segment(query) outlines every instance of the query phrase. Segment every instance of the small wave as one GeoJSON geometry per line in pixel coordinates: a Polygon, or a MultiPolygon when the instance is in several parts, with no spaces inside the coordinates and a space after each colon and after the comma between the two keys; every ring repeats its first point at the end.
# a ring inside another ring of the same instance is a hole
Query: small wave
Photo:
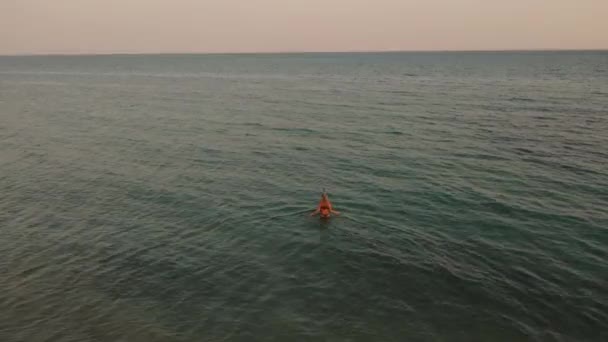
{"type": "Polygon", "coordinates": [[[591,169],[582,167],[577,165],[569,164],[563,164],[559,165],[560,168],[578,174],[585,174],[601,176],[605,175],[605,174],[591,169]]]}
{"type": "Polygon", "coordinates": [[[509,99],[509,101],[516,102],[536,102],[537,100],[529,98],[521,97],[513,97],[509,99]]]}
{"type": "Polygon", "coordinates": [[[392,106],[405,106],[409,104],[406,102],[394,101],[390,101],[392,102],[378,102],[379,105],[392,106]]]}
{"type": "Polygon", "coordinates": [[[415,95],[415,94],[409,91],[401,90],[380,90],[376,92],[388,94],[403,95],[415,95]]]}
{"type": "Polygon", "coordinates": [[[513,149],[523,154],[534,154],[535,152],[529,149],[521,147],[518,147],[513,149]]]}
{"type": "Polygon", "coordinates": [[[457,157],[467,158],[472,159],[494,161],[505,161],[509,159],[499,156],[490,154],[474,153],[455,153],[454,156],[457,157]]]}
{"type": "Polygon", "coordinates": [[[319,133],[319,131],[307,128],[292,128],[276,127],[271,129],[271,130],[276,131],[289,133],[300,134],[314,134],[319,133]]]}
{"type": "Polygon", "coordinates": [[[555,110],[554,108],[544,107],[534,106],[536,107],[527,107],[522,109],[527,110],[535,112],[541,112],[546,113],[551,112],[555,112],[555,110]]]}
{"type": "Polygon", "coordinates": [[[552,121],[556,121],[558,119],[553,117],[547,116],[534,116],[531,118],[538,120],[552,121]]]}
{"type": "Polygon", "coordinates": [[[390,135],[404,135],[404,133],[400,131],[384,131],[386,132],[382,132],[382,133],[390,135]]]}
{"type": "Polygon", "coordinates": [[[244,126],[261,127],[265,126],[261,123],[257,122],[247,122],[245,123],[237,123],[237,125],[244,126]]]}

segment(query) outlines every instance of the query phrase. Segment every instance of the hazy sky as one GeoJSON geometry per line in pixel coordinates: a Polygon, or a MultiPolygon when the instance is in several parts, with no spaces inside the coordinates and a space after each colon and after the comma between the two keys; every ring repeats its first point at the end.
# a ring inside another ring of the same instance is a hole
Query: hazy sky
{"type": "Polygon", "coordinates": [[[79,53],[234,52],[392,50],[481,50],[508,49],[608,49],[608,0],[0,0],[0,54],[79,53]]]}

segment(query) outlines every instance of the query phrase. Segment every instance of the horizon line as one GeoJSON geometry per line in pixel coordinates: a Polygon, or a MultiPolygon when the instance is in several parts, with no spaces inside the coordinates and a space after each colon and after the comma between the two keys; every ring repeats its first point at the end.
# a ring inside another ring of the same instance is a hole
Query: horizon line
{"type": "Polygon", "coordinates": [[[581,49],[575,48],[539,48],[535,49],[461,49],[429,50],[420,49],[406,50],[338,50],[334,51],[330,50],[290,51],[270,51],[248,52],[244,51],[228,52],[196,52],[192,51],[188,52],[113,52],[69,53],[28,53],[0,54],[0,57],[25,57],[80,56],[96,56],[141,55],[278,55],[301,54],[350,54],[413,53],[494,53],[517,52],[608,52],[608,48],[585,48],[581,49]]]}

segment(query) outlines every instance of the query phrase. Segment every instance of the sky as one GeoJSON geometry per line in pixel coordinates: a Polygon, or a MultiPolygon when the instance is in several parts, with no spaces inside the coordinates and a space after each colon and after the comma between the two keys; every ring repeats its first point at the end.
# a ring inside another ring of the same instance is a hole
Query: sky
{"type": "Polygon", "coordinates": [[[608,49],[608,0],[124,0],[0,0],[0,54],[60,54],[269,52],[423,50],[608,49]]]}

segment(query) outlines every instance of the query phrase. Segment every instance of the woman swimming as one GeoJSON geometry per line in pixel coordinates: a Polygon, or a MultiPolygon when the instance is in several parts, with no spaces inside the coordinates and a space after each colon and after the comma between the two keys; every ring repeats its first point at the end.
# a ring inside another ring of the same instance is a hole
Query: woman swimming
{"type": "Polygon", "coordinates": [[[328,218],[332,215],[330,214],[338,215],[341,213],[333,209],[331,203],[328,198],[326,191],[324,190],[322,194],[321,199],[316,209],[311,215],[312,216],[319,214],[321,218],[328,218]]]}

